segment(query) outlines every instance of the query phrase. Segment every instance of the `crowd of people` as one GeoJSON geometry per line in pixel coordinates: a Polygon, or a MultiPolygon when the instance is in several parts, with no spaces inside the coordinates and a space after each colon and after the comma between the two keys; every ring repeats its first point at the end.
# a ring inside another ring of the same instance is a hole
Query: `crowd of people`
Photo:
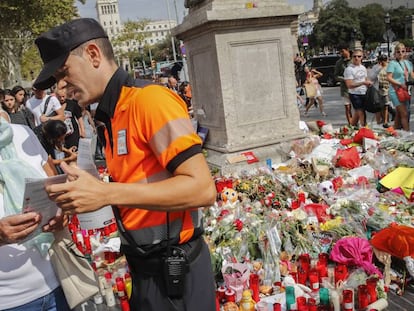
{"type": "MultiPolygon", "coordinates": [[[[345,117],[348,124],[352,126],[366,126],[366,113],[373,97],[368,94],[373,91],[377,94],[379,111],[375,111],[376,123],[386,128],[390,127],[390,122],[394,121],[393,128],[409,131],[411,93],[410,88],[414,80],[413,64],[406,58],[406,47],[402,42],[395,46],[395,54],[390,58],[384,54],[378,56],[378,63],[368,70],[363,64],[364,51],[356,47],[352,52],[346,44],[339,47],[341,58],[335,63],[335,78],[340,84],[340,92],[345,108],[345,117]],[[407,96],[402,98],[401,93],[407,96]]],[[[304,64],[304,60],[297,54],[294,60],[295,72],[297,83],[297,92],[304,92],[306,99],[306,103],[303,116],[307,116],[309,109],[313,106],[319,107],[322,116],[326,116],[323,106],[322,91],[318,80],[323,74],[313,68],[309,68],[304,64]],[[302,78],[301,67],[304,72],[304,79],[302,78]]]]}
{"type": "MultiPolygon", "coordinates": [[[[77,156],[77,149],[80,138],[92,138],[96,135],[97,143],[95,154],[95,160],[104,160],[102,149],[103,132],[105,127],[103,123],[95,120],[94,115],[96,110],[97,104],[89,106],[80,106],[77,101],[73,99],[73,94],[69,93],[67,89],[62,82],[59,82],[47,91],[33,87],[29,91],[18,85],[10,89],[0,90],[0,111],[9,122],[15,124],[19,124],[27,126],[33,130],[43,147],[51,158],[56,169],[57,173],[63,173],[60,168],[60,163],[65,162],[69,163],[75,161],[77,156]]],[[[186,104],[190,118],[193,118],[193,110],[191,102],[192,97],[191,92],[191,85],[186,81],[179,83],[176,77],[170,75],[165,86],[180,96],[186,104]]]]}

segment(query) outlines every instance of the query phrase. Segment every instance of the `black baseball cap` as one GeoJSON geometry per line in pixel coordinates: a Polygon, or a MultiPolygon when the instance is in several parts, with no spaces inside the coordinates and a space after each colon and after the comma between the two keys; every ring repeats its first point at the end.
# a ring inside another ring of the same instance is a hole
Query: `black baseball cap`
{"type": "Polygon", "coordinates": [[[52,76],[59,68],[63,66],[71,51],[83,43],[93,39],[102,38],[109,38],[101,26],[95,19],[89,18],[81,18],[79,19],[75,19],[53,28],[50,30],[40,35],[35,41],[40,53],[44,65],[39,75],[36,79],[33,85],[36,89],[46,89],[52,86],[57,80],[52,76]]]}

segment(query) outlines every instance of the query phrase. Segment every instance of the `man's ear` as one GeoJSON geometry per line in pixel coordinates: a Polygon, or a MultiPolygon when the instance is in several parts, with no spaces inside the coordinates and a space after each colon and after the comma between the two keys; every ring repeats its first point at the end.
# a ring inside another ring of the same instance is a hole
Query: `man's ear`
{"type": "Polygon", "coordinates": [[[94,43],[89,43],[85,49],[87,56],[92,63],[94,67],[98,67],[100,64],[102,60],[102,53],[99,47],[94,43]]]}

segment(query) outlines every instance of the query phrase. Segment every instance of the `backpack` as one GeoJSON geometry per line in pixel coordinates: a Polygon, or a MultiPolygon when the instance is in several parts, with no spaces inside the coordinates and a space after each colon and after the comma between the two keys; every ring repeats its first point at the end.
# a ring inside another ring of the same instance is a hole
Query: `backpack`
{"type": "Polygon", "coordinates": [[[378,90],[373,86],[371,86],[367,88],[367,89],[364,106],[365,110],[371,113],[375,113],[381,111],[383,107],[380,102],[380,96],[378,90]]]}

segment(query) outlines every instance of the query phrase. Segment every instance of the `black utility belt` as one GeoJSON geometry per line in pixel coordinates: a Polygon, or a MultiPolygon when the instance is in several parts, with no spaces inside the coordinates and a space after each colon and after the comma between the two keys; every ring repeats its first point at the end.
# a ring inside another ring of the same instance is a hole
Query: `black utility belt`
{"type": "Polygon", "coordinates": [[[186,243],[178,245],[170,245],[170,254],[167,254],[167,247],[154,253],[147,257],[142,257],[137,254],[133,247],[126,245],[122,245],[122,251],[126,257],[130,268],[132,272],[143,275],[154,276],[162,274],[166,260],[169,258],[182,258],[187,266],[193,262],[197,258],[201,251],[204,242],[202,236],[200,236],[186,243]]]}

